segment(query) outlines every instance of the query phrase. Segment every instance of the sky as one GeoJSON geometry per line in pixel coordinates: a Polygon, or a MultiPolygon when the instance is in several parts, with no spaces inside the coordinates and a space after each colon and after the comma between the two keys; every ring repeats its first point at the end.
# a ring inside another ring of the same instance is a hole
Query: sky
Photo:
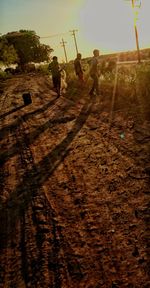
{"type": "Polygon", "coordinates": [[[0,32],[2,35],[13,31],[18,31],[21,29],[34,30],[39,37],[41,43],[50,45],[54,50],[52,56],[57,55],[60,62],[65,61],[65,53],[61,43],[62,39],[66,42],[65,45],[68,62],[76,57],[76,49],[73,35],[70,31],[75,30],[78,52],[82,53],[82,58],[88,57],[92,56],[92,51],[95,49],[99,49],[102,55],[103,54],[121,51],[135,50],[136,46],[134,24],[135,15],[137,15],[137,19],[136,23],[138,31],[140,48],[150,48],[150,16],[150,0],[135,0],[135,6],[137,6],[141,3],[140,8],[136,7],[133,9],[130,0],[0,0],[0,32]]]}

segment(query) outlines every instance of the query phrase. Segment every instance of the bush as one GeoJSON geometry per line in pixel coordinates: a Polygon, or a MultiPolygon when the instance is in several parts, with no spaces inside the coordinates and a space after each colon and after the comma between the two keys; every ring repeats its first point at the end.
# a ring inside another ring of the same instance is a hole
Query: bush
{"type": "Polygon", "coordinates": [[[39,65],[36,69],[36,71],[42,74],[47,75],[50,73],[48,69],[48,65],[50,64],[42,64],[44,65],[39,65]]]}
{"type": "Polygon", "coordinates": [[[142,112],[144,116],[145,114],[147,118],[150,119],[150,64],[140,64],[137,69],[136,78],[136,94],[138,102],[141,108],[141,114],[142,112]]]}
{"type": "Polygon", "coordinates": [[[0,70],[0,79],[7,79],[9,77],[8,73],[7,73],[4,71],[0,70]]]}
{"type": "Polygon", "coordinates": [[[149,94],[150,90],[150,64],[142,64],[138,66],[136,76],[137,83],[136,83],[137,85],[137,89],[143,94],[149,94]]]}

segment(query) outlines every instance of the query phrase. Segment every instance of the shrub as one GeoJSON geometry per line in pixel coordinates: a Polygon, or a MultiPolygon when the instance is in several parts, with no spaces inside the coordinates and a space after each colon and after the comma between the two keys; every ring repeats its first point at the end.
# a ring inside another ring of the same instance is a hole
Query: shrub
{"type": "Polygon", "coordinates": [[[42,64],[40,65],[36,68],[37,71],[42,74],[47,75],[51,72],[48,71],[48,64],[42,64]]]}
{"type": "Polygon", "coordinates": [[[141,113],[145,116],[150,120],[150,64],[140,64],[137,69],[136,78],[136,93],[137,99],[141,109],[141,113]]]}
{"type": "Polygon", "coordinates": [[[9,77],[8,73],[7,73],[4,71],[0,70],[0,79],[7,79],[9,77]]]}

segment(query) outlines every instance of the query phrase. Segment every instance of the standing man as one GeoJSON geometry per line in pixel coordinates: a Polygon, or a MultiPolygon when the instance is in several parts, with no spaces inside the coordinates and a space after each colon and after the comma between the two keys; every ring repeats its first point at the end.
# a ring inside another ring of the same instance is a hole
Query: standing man
{"type": "Polygon", "coordinates": [[[99,92],[99,71],[98,66],[99,60],[98,62],[99,56],[99,51],[100,50],[96,49],[93,51],[93,55],[94,55],[90,63],[90,75],[93,80],[93,84],[89,94],[92,95],[93,95],[96,90],[96,95],[97,95],[101,94],[99,92]]]}
{"type": "Polygon", "coordinates": [[[57,56],[55,56],[54,55],[53,60],[49,65],[48,69],[51,71],[52,75],[53,86],[55,90],[58,95],[59,98],[60,94],[61,80],[61,72],[60,67],[59,65],[57,56]]]}
{"type": "Polygon", "coordinates": [[[80,85],[83,86],[84,82],[83,76],[83,72],[81,64],[81,60],[82,56],[81,53],[78,53],[76,59],[74,61],[74,66],[75,72],[78,78],[80,85]]]}

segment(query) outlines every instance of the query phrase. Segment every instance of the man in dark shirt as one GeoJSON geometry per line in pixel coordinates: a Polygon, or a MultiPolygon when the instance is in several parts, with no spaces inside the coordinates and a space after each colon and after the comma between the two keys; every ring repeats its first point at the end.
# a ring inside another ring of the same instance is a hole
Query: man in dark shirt
{"type": "Polygon", "coordinates": [[[81,64],[81,60],[82,56],[80,53],[78,53],[76,59],[74,61],[74,66],[75,72],[78,78],[81,85],[82,87],[84,82],[83,76],[83,72],[81,64]]]}
{"type": "Polygon", "coordinates": [[[96,89],[96,94],[99,95],[99,78],[98,63],[99,54],[99,50],[95,49],[93,52],[93,56],[94,55],[90,63],[90,75],[93,80],[93,84],[91,89],[90,91],[90,95],[94,95],[93,94],[96,89]]]}
{"type": "Polygon", "coordinates": [[[49,67],[48,67],[52,74],[52,76],[53,86],[55,90],[58,95],[59,96],[60,96],[60,92],[61,80],[61,72],[60,67],[58,62],[58,58],[55,56],[54,55],[53,60],[49,65],[49,67]]]}

